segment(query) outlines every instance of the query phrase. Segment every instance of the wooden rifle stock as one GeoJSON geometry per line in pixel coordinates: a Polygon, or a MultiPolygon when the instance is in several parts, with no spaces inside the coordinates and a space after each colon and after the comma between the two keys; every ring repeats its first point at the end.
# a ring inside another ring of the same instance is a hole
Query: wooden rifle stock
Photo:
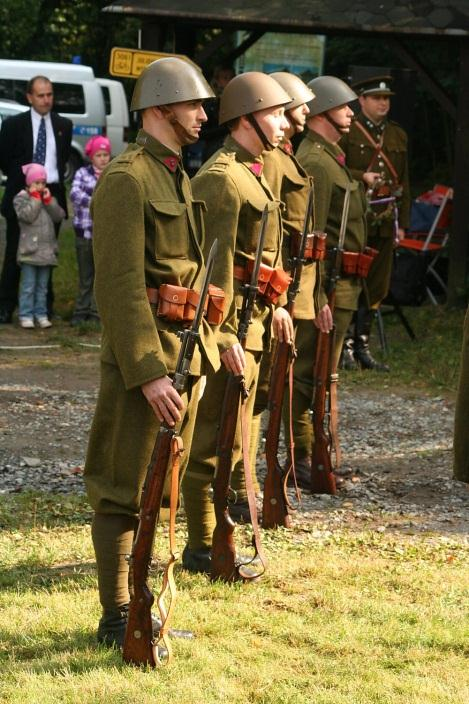
{"type": "MultiPolygon", "coordinates": [[[[288,473],[283,470],[278,460],[278,447],[282,416],[282,411],[286,380],[295,354],[293,346],[285,342],[278,342],[276,347],[270,382],[268,403],[269,417],[266,436],[266,456],[267,472],[264,485],[262,520],[262,527],[267,529],[281,526],[290,528],[291,522],[286,485],[288,473]]],[[[286,308],[293,320],[295,300],[300,288],[300,283],[304,262],[304,254],[309,230],[312,223],[312,217],[314,205],[314,189],[311,183],[304,219],[302,234],[298,255],[292,258],[291,263],[292,280],[287,293],[288,302],[286,308]]]]}
{"type": "MultiPolygon", "coordinates": [[[[318,332],[318,336],[314,372],[313,424],[314,434],[311,467],[311,489],[313,493],[336,494],[336,483],[332,468],[331,452],[332,448],[332,438],[330,424],[331,383],[337,383],[337,378],[334,359],[335,325],[329,333],[318,332]]],[[[328,285],[328,303],[332,316],[334,315],[337,283],[341,276],[343,251],[349,212],[351,188],[349,184],[345,191],[338,243],[336,249],[335,258],[328,285]]]]}
{"type": "Polygon", "coordinates": [[[236,550],[233,536],[235,526],[229,514],[228,504],[229,502],[233,447],[238,419],[239,407],[241,396],[244,391],[244,378],[229,374],[225,390],[222,411],[223,422],[219,430],[219,441],[217,451],[218,461],[213,488],[213,497],[216,522],[212,540],[211,563],[211,580],[219,579],[229,582],[238,580],[240,577],[236,560],[236,550]]]}
{"type": "MultiPolygon", "coordinates": [[[[213,484],[213,497],[216,522],[212,540],[211,563],[211,580],[235,581],[240,579],[249,580],[257,577],[249,569],[244,571],[242,564],[237,563],[233,536],[234,532],[234,524],[229,514],[228,503],[229,503],[233,448],[238,422],[240,403],[245,401],[247,394],[243,376],[236,376],[230,372],[227,380],[222,408],[217,447],[218,462],[213,484]]],[[[248,331],[258,290],[258,280],[269,209],[266,205],[262,217],[251,280],[243,285],[243,300],[238,322],[237,336],[240,344],[245,349],[248,331]]],[[[250,502],[251,515],[254,532],[253,544],[259,555],[260,545],[255,527],[257,527],[257,516],[253,516],[250,502]]],[[[243,461],[246,462],[245,454],[249,451],[244,446],[244,432],[243,435],[243,461]]]]}
{"type": "Polygon", "coordinates": [[[151,609],[155,599],[147,584],[148,574],[151,566],[153,546],[157,520],[163,495],[164,486],[171,453],[171,446],[175,431],[162,424],[158,433],[151,460],[142,499],[139,527],[132,550],[133,594],[129,606],[127,627],[123,647],[123,660],[132,664],[156,666],[159,662],[153,634],[151,609]]]}

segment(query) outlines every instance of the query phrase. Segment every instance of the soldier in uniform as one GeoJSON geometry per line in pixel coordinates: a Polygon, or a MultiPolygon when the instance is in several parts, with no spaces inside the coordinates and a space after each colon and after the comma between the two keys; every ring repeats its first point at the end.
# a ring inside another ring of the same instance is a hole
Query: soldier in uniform
{"type": "Polygon", "coordinates": [[[469,306],[465,315],[463,340],[461,368],[457,394],[455,419],[454,436],[454,479],[469,483],[469,434],[468,429],[469,407],[469,306]]]}
{"type": "Polygon", "coordinates": [[[100,178],[92,203],[94,229],[95,295],[103,327],[100,389],[89,441],[85,470],[86,489],[93,509],[92,536],[96,556],[99,593],[103,614],[98,627],[98,641],[108,645],[123,645],[129,599],[129,566],[126,558],[131,552],[143,483],[160,424],[164,420],[172,426],[179,422],[185,450],[189,454],[201,376],[218,367],[219,357],[213,333],[205,321],[201,327],[201,340],[192,362],[187,389],[181,397],[170,383],[180,346],[177,334],[181,324],[162,317],[153,303],[158,287],[165,283],[200,290],[204,274],[201,205],[193,200],[189,179],[182,168],[180,150],[182,146],[196,141],[206,116],[201,102],[214,94],[198,69],[179,58],[164,58],[149,65],[139,77],[134,90],[131,109],[140,111],[143,125],[134,143],[113,161],[100,178]]]}
{"type": "MultiPolygon", "coordinates": [[[[292,340],[293,326],[289,314],[281,306],[276,309],[263,298],[257,298],[244,352],[237,338],[238,314],[242,304],[241,283],[246,279],[248,262],[254,258],[263,210],[267,205],[269,214],[262,256],[262,263],[274,268],[281,267],[282,225],[280,206],[263,175],[263,152],[274,148],[280,143],[287,125],[284,115],[284,105],[290,102],[290,97],[273,78],[259,72],[247,72],[236,77],[227,85],[221,97],[219,122],[228,126],[230,133],[221,149],[214,154],[192,180],[194,194],[205,202],[207,210],[205,214],[206,248],[216,236],[226,256],[217,258],[213,278],[214,283],[224,289],[226,295],[224,318],[218,330],[218,344],[223,364],[218,372],[207,377],[207,387],[198,412],[191,455],[183,485],[183,494],[188,527],[189,541],[183,552],[183,566],[192,572],[210,572],[210,553],[215,522],[214,511],[210,498],[210,489],[216,467],[217,426],[219,421],[228,372],[244,376],[249,395],[245,410],[248,427],[251,419],[262,352],[269,349],[272,326],[277,338],[292,340]]],[[[238,425],[232,461],[233,470],[232,485],[239,503],[246,504],[247,496],[242,474],[241,432],[238,425]]]]}
{"type": "MultiPolygon", "coordinates": [[[[328,251],[337,246],[346,187],[350,187],[350,206],[345,237],[344,248],[346,252],[359,253],[363,251],[366,241],[366,199],[362,184],[354,178],[345,163],[344,153],[338,144],[340,137],[348,132],[353,116],[349,103],[356,99],[356,95],[347,84],[334,76],[321,76],[307,83],[316,96],[309,104],[310,112],[307,118],[307,132],[297,151],[297,159],[308,174],[314,178],[315,196],[315,229],[327,233],[326,243],[328,251]]],[[[295,385],[295,404],[293,422],[293,430],[295,441],[295,458],[298,482],[305,488],[310,488],[310,457],[313,438],[309,410],[313,395],[313,370],[318,329],[328,333],[332,327],[332,318],[325,294],[332,263],[326,258],[321,276],[320,310],[314,321],[314,326],[305,327],[305,334],[297,341],[298,355],[305,360],[304,372],[295,385]]],[[[337,282],[334,321],[336,331],[333,367],[337,364],[344,337],[362,290],[362,281],[355,275],[345,275],[337,282]]]]}
{"type": "Polygon", "coordinates": [[[393,248],[404,235],[404,229],[409,226],[410,196],[408,171],[407,136],[403,129],[387,117],[390,108],[391,84],[392,79],[388,76],[379,76],[356,82],[352,86],[359,96],[361,110],[348,133],[342,137],[340,144],[346,156],[346,162],[354,178],[363,182],[371,200],[392,197],[396,197],[397,214],[393,203],[371,206],[368,216],[368,245],[378,250],[367,279],[367,295],[362,295],[354,323],[345,340],[342,364],[346,368],[356,368],[358,362],[362,369],[374,369],[378,371],[389,371],[389,367],[373,358],[369,348],[369,338],[374,312],[388,293],[393,261],[393,248]]]}
{"type": "MultiPolygon", "coordinates": [[[[285,132],[285,136],[278,148],[264,155],[264,175],[276,198],[282,201],[284,208],[282,212],[284,230],[283,249],[284,266],[288,271],[290,258],[297,255],[312,180],[294,156],[291,138],[295,135],[303,132],[309,110],[307,103],[314,99],[314,94],[298,76],[283,71],[270,74],[285,90],[291,97],[291,102],[285,106],[285,115],[289,124],[285,132]]],[[[297,354],[293,368],[294,381],[293,388],[292,407],[294,416],[298,399],[298,389],[310,382],[312,361],[302,353],[309,346],[302,341],[311,337],[318,302],[317,297],[319,280],[317,262],[312,259],[312,249],[306,247],[299,292],[295,300],[294,316],[295,342],[297,354]]],[[[264,354],[262,361],[251,430],[251,466],[255,467],[256,453],[262,412],[266,409],[271,371],[272,355],[264,354]]],[[[289,400],[285,398],[284,410],[285,426],[285,437],[289,438],[289,400]]]]}

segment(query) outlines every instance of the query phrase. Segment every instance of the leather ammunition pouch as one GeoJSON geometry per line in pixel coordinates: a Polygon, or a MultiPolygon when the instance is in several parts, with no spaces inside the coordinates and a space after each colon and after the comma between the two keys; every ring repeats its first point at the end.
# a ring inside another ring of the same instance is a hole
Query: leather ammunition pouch
{"type": "MultiPolygon", "coordinates": [[[[273,268],[265,264],[261,264],[259,269],[258,282],[259,291],[258,296],[262,298],[266,303],[276,304],[281,296],[288,288],[291,281],[291,277],[287,272],[280,268],[273,268]]],[[[245,266],[234,265],[234,277],[244,283],[250,282],[254,264],[254,260],[249,260],[245,266]]]]}
{"type": "Polygon", "coordinates": [[[223,319],[225,299],[225,293],[222,289],[211,284],[209,284],[207,297],[206,318],[208,323],[212,325],[220,325],[223,319]]]}
{"type": "MultiPolygon", "coordinates": [[[[190,323],[194,320],[196,309],[201,295],[193,289],[169,284],[162,284],[158,289],[146,287],[147,296],[150,303],[156,306],[156,315],[170,321],[190,323]]],[[[215,325],[220,324],[223,316],[225,294],[223,290],[210,284],[204,308],[204,313],[208,322],[215,325]]]]}
{"type": "MultiPolygon", "coordinates": [[[[307,261],[320,261],[325,259],[326,253],[326,233],[311,233],[307,235],[305,249],[303,258],[307,261]]],[[[291,234],[290,239],[290,253],[292,257],[298,257],[301,243],[302,233],[296,232],[291,234]]]]}
{"type": "Polygon", "coordinates": [[[355,275],[362,278],[366,278],[369,272],[372,263],[379,251],[370,247],[365,247],[364,251],[360,253],[345,251],[342,254],[342,273],[348,276],[355,275]]]}

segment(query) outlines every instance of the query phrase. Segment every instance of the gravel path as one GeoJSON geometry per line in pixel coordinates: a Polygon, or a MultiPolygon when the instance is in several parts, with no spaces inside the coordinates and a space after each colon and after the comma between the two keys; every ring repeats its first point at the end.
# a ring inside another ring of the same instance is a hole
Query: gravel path
{"type": "MultiPolygon", "coordinates": [[[[335,497],[304,494],[301,509],[294,514],[294,524],[305,527],[313,524],[327,531],[339,525],[357,529],[370,528],[380,531],[397,531],[410,534],[430,531],[466,540],[469,521],[469,493],[467,485],[451,479],[453,409],[444,398],[392,393],[386,389],[379,390],[351,387],[340,390],[344,488],[335,497]]],[[[96,398],[96,365],[81,380],[75,376],[75,383],[65,383],[67,374],[54,378],[50,371],[45,383],[20,383],[17,366],[13,380],[7,370],[0,377],[0,494],[33,490],[63,493],[84,492],[82,473],[88,432],[96,398]]],[[[258,470],[262,476],[265,464],[261,457],[258,470]]],[[[35,379],[41,376],[36,367],[35,379]]]]}

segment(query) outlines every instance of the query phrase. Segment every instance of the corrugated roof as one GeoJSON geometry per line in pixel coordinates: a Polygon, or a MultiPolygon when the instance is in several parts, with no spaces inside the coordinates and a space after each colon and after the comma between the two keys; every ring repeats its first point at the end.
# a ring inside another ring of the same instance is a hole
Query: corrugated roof
{"type": "Polygon", "coordinates": [[[155,15],[169,20],[176,19],[203,26],[228,27],[235,29],[264,28],[270,31],[332,33],[341,31],[364,33],[372,32],[402,34],[469,35],[469,0],[250,0],[229,0],[227,8],[211,0],[130,0],[126,2],[111,2],[103,11],[139,15],[155,15]]]}

